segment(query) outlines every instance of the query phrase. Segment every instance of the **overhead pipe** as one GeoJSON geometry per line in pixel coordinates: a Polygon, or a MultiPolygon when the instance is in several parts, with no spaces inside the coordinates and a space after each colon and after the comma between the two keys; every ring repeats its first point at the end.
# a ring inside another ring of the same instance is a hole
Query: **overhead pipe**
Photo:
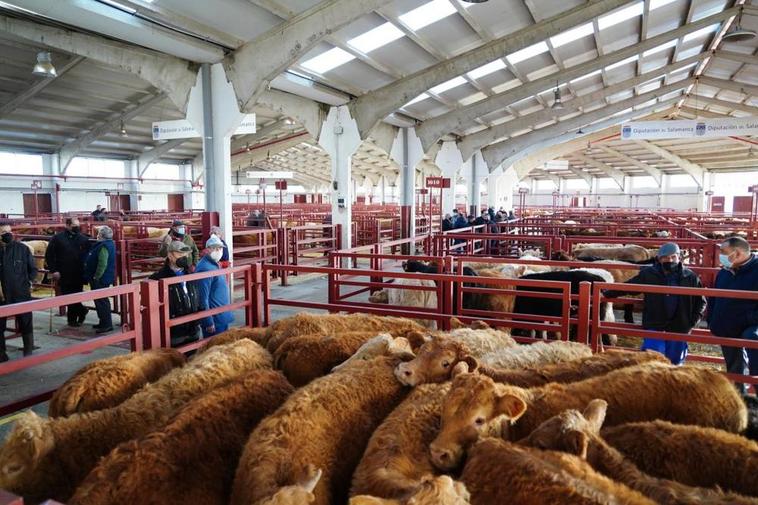
{"type": "Polygon", "coordinates": [[[0,173],[0,177],[23,177],[37,179],[62,179],[66,181],[69,179],[102,180],[129,181],[137,181],[141,183],[148,182],[182,183],[187,183],[192,184],[192,181],[187,179],[148,179],[136,177],[118,177],[88,176],[75,176],[55,174],[41,174],[37,175],[31,174],[0,173]]]}
{"type": "Polygon", "coordinates": [[[307,132],[302,132],[290,136],[277,139],[251,147],[249,150],[247,148],[243,148],[237,151],[231,153],[232,158],[237,155],[246,153],[261,149],[266,147],[272,145],[296,138],[308,135],[310,134],[307,132]]]}

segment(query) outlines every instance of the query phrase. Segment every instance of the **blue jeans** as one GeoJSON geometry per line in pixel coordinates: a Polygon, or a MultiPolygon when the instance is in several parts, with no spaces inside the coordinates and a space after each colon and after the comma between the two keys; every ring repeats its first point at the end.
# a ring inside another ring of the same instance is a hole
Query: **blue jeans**
{"type": "Polygon", "coordinates": [[[208,333],[206,330],[205,326],[201,324],[202,334],[203,334],[203,338],[205,338],[216,335],[225,331],[229,328],[229,324],[220,324],[216,323],[214,324],[215,328],[215,332],[213,333],[208,333]]]}
{"type": "Polygon", "coordinates": [[[650,350],[658,352],[664,355],[675,365],[680,365],[684,363],[688,353],[688,343],[681,341],[674,341],[650,338],[645,338],[641,347],[641,350],[650,350]]]}
{"type": "MultiPolygon", "coordinates": [[[[101,328],[112,328],[112,316],[110,302],[110,298],[106,297],[104,298],[96,299],[94,302],[99,322],[98,326],[101,328]]],[[[95,290],[109,287],[111,285],[106,285],[99,280],[93,279],[90,283],[90,289],[95,290]]]]}
{"type": "MultiPolygon", "coordinates": [[[[758,375],[758,349],[750,349],[733,347],[721,346],[722,351],[726,364],[728,373],[743,375],[748,374],[754,376],[758,375]]],[[[739,337],[751,340],[758,340],[758,326],[752,326],[745,329],[739,337]]],[[[745,384],[740,383],[737,386],[742,392],[746,392],[747,388],[745,384]]]]}

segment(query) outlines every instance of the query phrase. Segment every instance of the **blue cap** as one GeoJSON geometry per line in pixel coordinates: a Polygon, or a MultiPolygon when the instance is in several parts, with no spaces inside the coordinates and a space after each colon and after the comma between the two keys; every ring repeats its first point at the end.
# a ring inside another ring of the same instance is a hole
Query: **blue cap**
{"type": "Polygon", "coordinates": [[[213,235],[207,240],[206,244],[206,248],[217,247],[223,247],[223,242],[217,236],[213,235]]]}
{"type": "Polygon", "coordinates": [[[680,254],[680,248],[676,243],[670,242],[664,244],[660,247],[657,255],[660,257],[668,256],[674,254],[680,254]]]}

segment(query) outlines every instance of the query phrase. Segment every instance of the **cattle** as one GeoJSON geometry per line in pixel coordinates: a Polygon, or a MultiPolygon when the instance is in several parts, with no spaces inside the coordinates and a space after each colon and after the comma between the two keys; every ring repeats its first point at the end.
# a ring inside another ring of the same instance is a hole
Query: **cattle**
{"type": "MultiPolygon", "coordinates": [[[[441,265],[438,263],[427,264],[417,260],[408,260],[402,264],[403,271],[410,272],[429,273],[433,274],[441,272],[441,265]]],[[[477,305],[475,298],[480,295],[475,295],[464,291],[462,299],[462,304],[464,309],[469,308],[473,308],[477,305]]],[[[472,268],[464,265],[460,273],[465,276],[478,276],[477,272],[472,268]]],[[[458,300],[458,283],[453,283],[453,300],[458,300]]],[[[463,287],[476,287],[475,283],[463,283],[463,287]]]]}
{"type": "MultiPolygon", "coordinates": [[[[370,296],[369,301],[373,303],[386,303],[395,308],[412,307],[431,309],[436,309],[438,306],[438,300],[435,282],[425,279],[417,279],[399,278],[394,281],[393,286],[410,286],[426,288],[428,289],[407,289],[400,287],[386,288],[370,296]]],[[[417,323],[429,329],[436,329],[437,325],[435,319],[412,319],[417,323]]]]}
{"type": "Polygon", "coordinates": [[[424,479],[416,491],[406,499],[386,499],[365,495],[356,496],[350,499],[349,505],[469,505],[470,495],[462,482],[454,481],[451,477],[444,475],[431,478],[424,479]]]}
{"type": "Polygon", "coordinates": [[[600,245],[594,246],[590,246],[583,248],[575,247],[573,253],[577,259],[587,258],[587,257],[628,261],[637,263],[650,260],[655,257],[649,250],[637,245],[630,244],[620,247],[607,247],[600,245]]]}

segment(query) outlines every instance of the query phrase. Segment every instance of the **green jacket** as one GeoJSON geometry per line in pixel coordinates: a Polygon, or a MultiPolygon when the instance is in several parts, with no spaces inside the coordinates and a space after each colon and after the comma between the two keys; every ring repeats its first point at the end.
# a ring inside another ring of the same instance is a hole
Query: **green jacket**
{"type": "MultiPolygon", "coordinates": [[[[182,240],[183,243],[191,248],[191,265],[197,265],[199,258],[199,251],[197,247],[193,238],[189,234],[185,234],[182,240]]],[[[160,257],[167,257],[168,253],[168,245],[170,242],[165,241],[165,236],[164,239],[160,246],[158,253],[160,257]]]]}

